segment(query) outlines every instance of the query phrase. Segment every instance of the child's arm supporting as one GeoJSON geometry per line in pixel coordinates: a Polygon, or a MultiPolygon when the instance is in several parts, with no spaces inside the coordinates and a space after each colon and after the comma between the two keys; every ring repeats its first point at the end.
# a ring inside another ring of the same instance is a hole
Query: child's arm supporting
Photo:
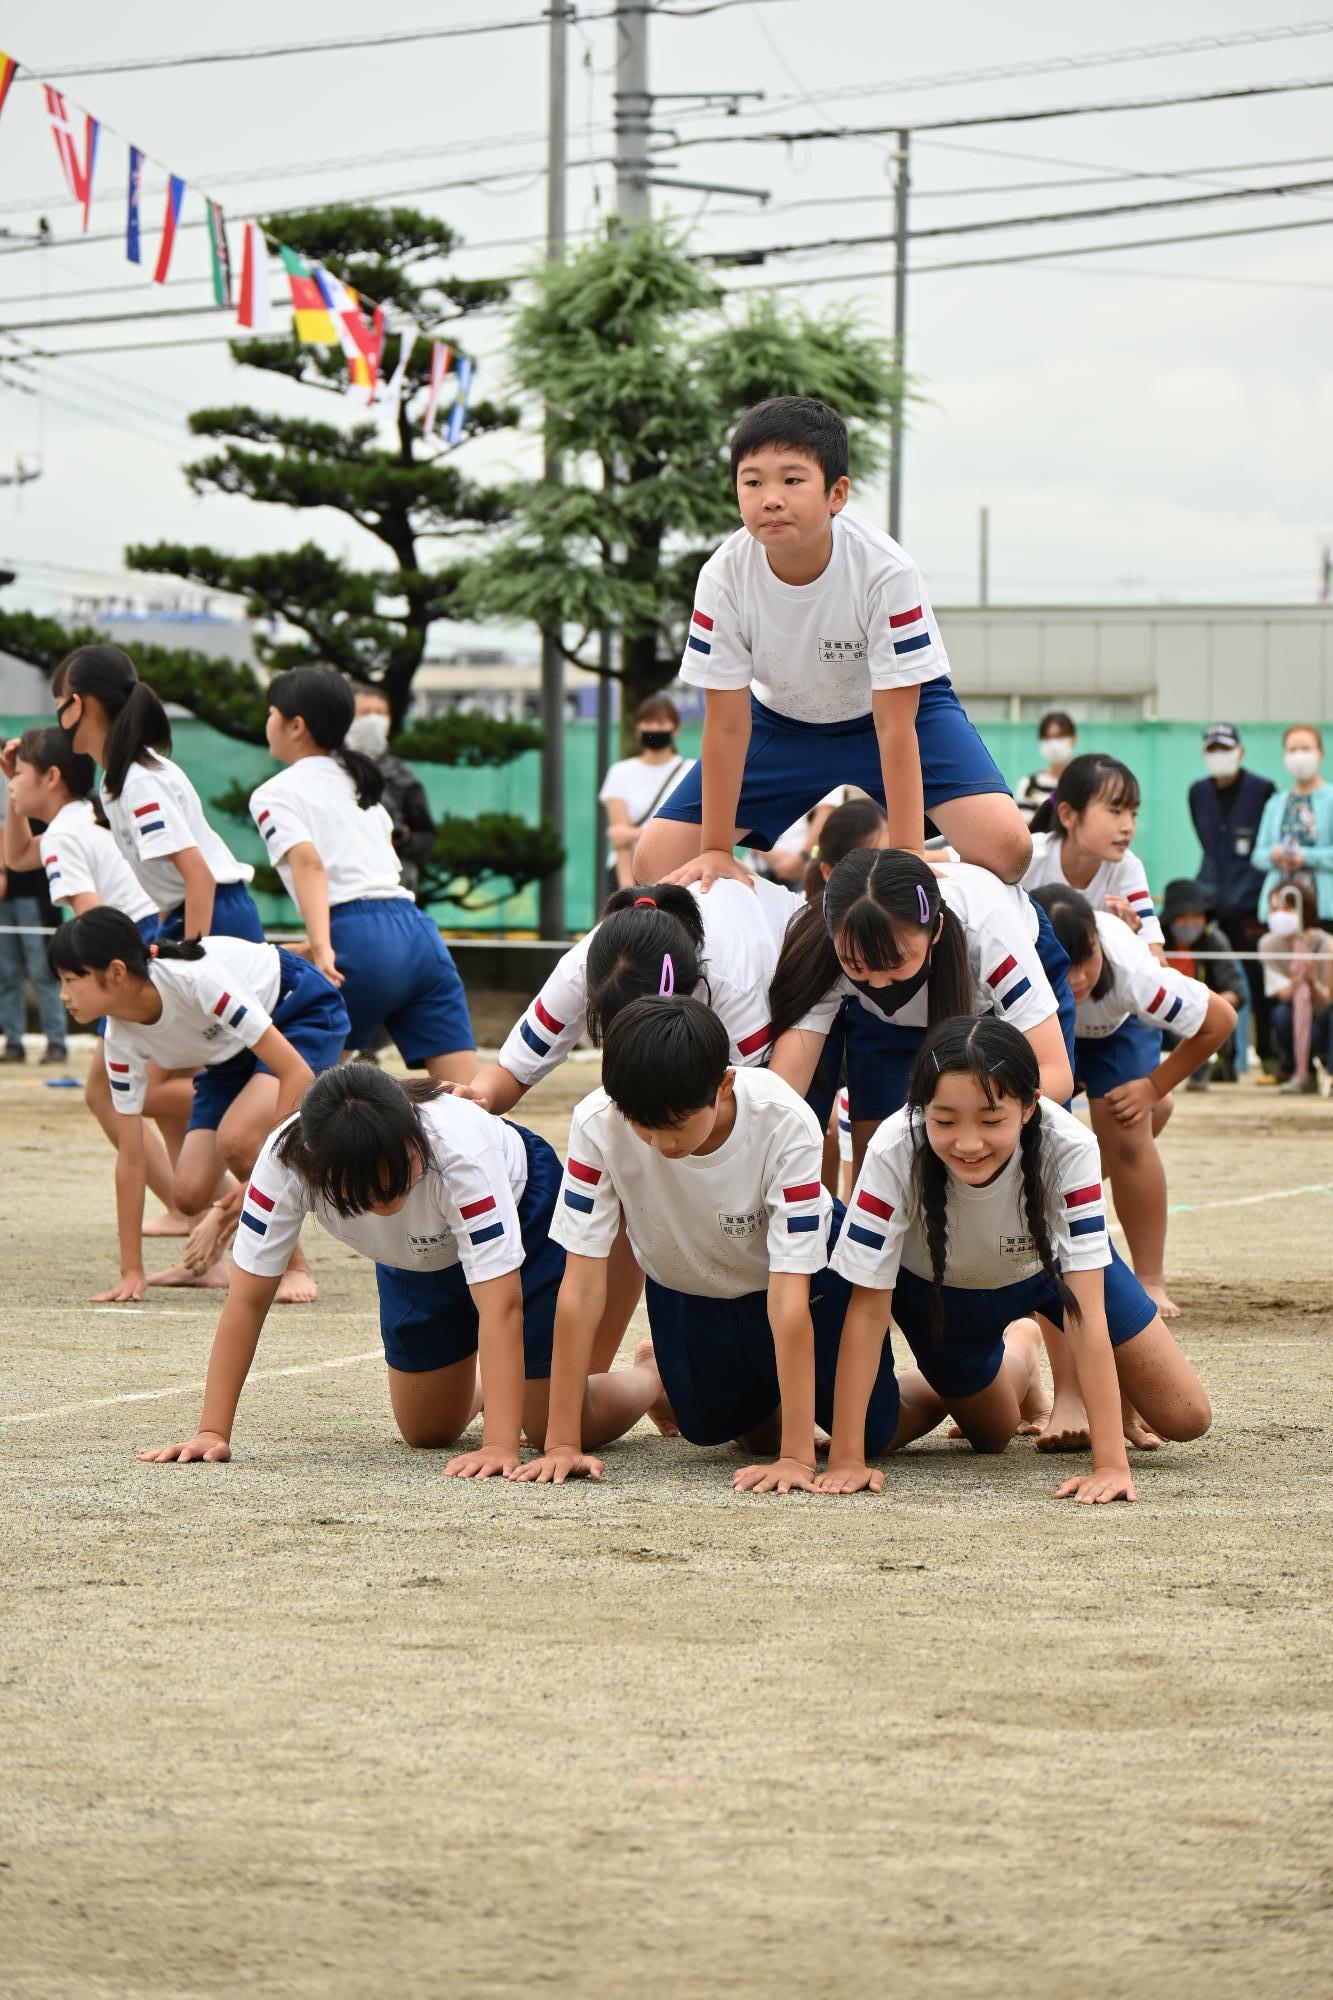
{"type": "Polygon", "coordinates": [[[238,1267],[232,1271],[227,1297],[215,1335],[207,1372],[203,1406],[197,1430],[193,1438],[139,1453],[140,1460],[159,1463],[226,1462],[231,1458],[230,1441],[238,1404],[267,1314],[281,1282],[281,1276],[260,1276],[238,1267]]]}
{"type": "Polygon", "coordinates": [[[564,1062],[586,1030],[586,960],[593,930],[565,953],[506,1038],[495,1062],[486,1066],[456,1091],[499,1116],[513,1109],[530,1088],[564,1062]]]}
{"type": "Polygon", "coordinates": [[[573,1477],[602,1478],[603,1460],[582,1450],[582,1416],[596,1332],[606,1305],[608,1259],[569,1252],[556,1306],[546,1435],[541,1456],[522,1466],[509,1476],[518,1481],[560,1484],[573,1477]]]}
{"type": "Polygon", "coordinates": [[[115,1169],[115,1183],[121,1278],[116,1287],[94,1296],[94,1303],[137,1301],[143,1298],[147,1282],[143,1267],[142,1224],[146,1184],[146,1165],[142,1110],[138,1109],[122,1115],[116,1126],[117,1147],[115,1169]]]}
{"type": "Polygon", "coordinates": [[[273,1073],[278,1083],[278,1101],[274,1116],[274,1125],[281,1124],[297,1109],[306,1090],[314,1080],[314,1073],[307,1062],[272,1023],[252,1045],[253,1052],[273,1073]]]}
{"type": "Polygon", "coordinates": [[[734,1490],[753,1493],[813,1491],[816,1465],[814,1440],[815,1416],[814,1330],[810,1312],[808,1273],[772,1271],[767,1290],[768,1317],[773,1336],[780,1397],[780,1454],[774,1463],[756,1463],[737,1470],[733,1480],[734,1490]]]}
{"type": "Polygon", "coordinates": [[[802,1097],[808,1092],[813,1081],[827,1037],[826,1032],[817,1032],[798,1026],[785,1031],[773,1045],[768,1068],[802,1097]]]}
{"type": "Polygon", "coordinates": [[[482,1448],[459,1455],[445,1464],[445,1477],[511,1476],[519,1466],[524,1392],[523,1301],[519,1270],[469,1286],[478,1314],[478,1358],[484,1390],[482,1448]]]}
{"type": "Polygon", "coordinates": [[[312,842],[301,841],[291,847],[282,857],[291,869],[294,897],[306,928],[310,949],[310,960],[324,976],[337,986],[343,984],[343,975],[337,968],[331,941],[328,882],[327,874],[318,850],[312,842]]]}
{"type": "Polygon", "coordinates": [[[846,1495],[865,1489],[877,1494],[883,1491],[883,1472],[867,1466],[865,1452],[865,1418],[881,1363],[892,1307],[892,1292],[856,1284],[844,1320],[835,1380],[833,1425],[827,1470],[815,1481],[817,1491],[846,1495]]]}
{"type": "MultiPolygon", "coordinates": [[[[1196,1071],[1213,1054],[1236,1028],[1236,1011],[1229,1002],[1196,981],[1173,975],[1180,989],[1194,988],[1194,994],[1181,996],[1191,1002],[1195,1021],[1202,1012],[1201,1024],[1164,1056],[1158,1067],[1147,1076],[1126,1082],[1107,1093],[1107,1100],[1117,1121],[1128,1128],[1150,1114],[1154,1105],[1196,1071]]],[[[1161,968],[1164,979],[1171,968],[1161,968]]]]}
{"type": "Polygon", "coordinates": [[[879,752],[888,824],[888,846],[924,854],[925,830],[925,806],[916,720],[920,691],[919,683],[885,689],[877,688],[872,691],[872,713],[879,752]]]}
{"type": "Polygon", "coordinates": [[[1056,1497],[1070,1497],[1086,1504],[1137,1499],[1124,1444],[1119,1381],[1106,1321],[1104,1268],[1065,1271],[1065,1278],[1078,1304],[1081,1318],[1065,1315],[1065,1333],[1071,1347],[1080,1393],[1087,1413],[1092,1455],[1092,1472],[1067,1479],[1058,1487],[1056,1497]]]}
{"type": "Polygon", "coordinates": [[[698,880],[704,892],[718,879],[736,879],[753,887],[753,876],[732,852],[737,833],[737,814],[751,732],[749,687],[741,689],[709,687],[706,691],[701,753],[702,815],[700,853],[667,879],[686,885],[698,880]]]}

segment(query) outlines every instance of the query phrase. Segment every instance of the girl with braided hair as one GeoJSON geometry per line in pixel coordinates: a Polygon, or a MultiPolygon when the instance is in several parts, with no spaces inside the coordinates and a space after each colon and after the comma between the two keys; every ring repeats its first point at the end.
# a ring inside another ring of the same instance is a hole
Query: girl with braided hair
{"type": "MultiPolygon", "coordinates": [[[[1135,1499],[1121,1427],[1122,1393],[1160,1437],[1184,1442],[1202,1435],[1212,1419],[1208,1398],[1147,1294],[1108,1242],[1097,1141],[1071,1114],[1041,1095],[1038,1065],[1028,1040],[1003,1020],[985,1017],[944,1022],[926,1038],[911,1074],[907,1106],[881,1126],[870,1143],[830,1268],[854,1284],[839,1355],[829,1467],[817,1484],[827,1492],[879,1489],[883,1476],[868,1470],[861,1446],[866,1398],[878,1372],[891,1310],[925,1379],[975,1451],[1000,1452],[1018,1430],[1038,1430],[1044,1403],[1038,1367],[1042,1337],[1063,1328],[1073,1355],[1092,1451],[1092,1471],[1064,1480],[1056,1494],[1089,1503],[1135,1499]]],[[[921,1428],[933,1427],[932,1412],[922,1406],[921,1428]]],[[[894,1448],[910,1440],[901,1422],[894,1448]]]]}

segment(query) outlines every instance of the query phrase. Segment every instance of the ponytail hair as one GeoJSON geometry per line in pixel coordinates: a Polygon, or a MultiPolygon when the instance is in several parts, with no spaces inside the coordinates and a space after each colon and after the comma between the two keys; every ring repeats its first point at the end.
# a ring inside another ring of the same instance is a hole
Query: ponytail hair
{"type": "Polygon", "coordinates": [[[56,770],[66,788],[75,799],[84,800],[93,799],[95,813],[96,765],[91,757],[75,751],[67,734],[57,725],[29,727],[19,739],[16,755],[18,760],[28,764],[43,775],[51,769],[56,770]]]}
{"type": "Polygon", "coordinates": [[[587,994],[586,1018],[589,1037],[598,1048],[617,1014],[635,999],[662,994],[666,959],[671,961],[671,981],[665,990],[689,996],[702,984],[707,992],[704,957],[704,927],[698,899],[682,886],[666,883],[619,889],[608,898],[601,921],[591,937],[585,965],[587,994]]]}
{"type": "Polygon", "coordinates": [[[965,933],[960,921],[942,900],[939,878],[925,861],[909,851],[857,848],[837,862],[818,901],[808,902],[788,927],[769,991],[774,1040],[798,1022],[836,984],[842,972],[840,954],[868,971],[893,971],[907,956],[901,939],[926,934],[930,942],[929,1019],[931,1025],[958,1015],[971,1017],[975,1006],[965,933]]]}
{"type": "MultiPolygon", "coordinates": [[[[1030,898],[1046,912],[1056,939],[1069,958],[1071,966],[1083,965],[1101,947],[1095,913],[1090,902],[1081,892],[1064,883],[1052,883],[1029,891],[1030,898]]],[[[1093,1001],[1105,998],[1114,984],[1114,970],[1104,953],[1102,970],[1088,997],[1093,1001]]]]}
{"type": "Polygon", "coordinates": [[[304,1094],[298,1115],[281,1132],[273,1149],[280,1164],[294,1173],[309,1194],[326,1202],[337,1214],[347,1219],[364,1214],[376,1203],[401,1200],[410,1192],[420,1168],[436,1169],[430,1132],[422,1116],[422,1107],[443,1093],[443,1086],[431,1079],[397,1080],[372,1063],[355,1061],[324,1071],[304,1094]]]}
{"type": "Polygon", "coordinates": [[[931,1260],[933,1291],[931,1325],[936,1341],[942,1337],[944,1323],[942,1295],[948,1254],[947,1202],[950,1176],[946,1164],[927,1142],[924,1116],[943,1074],[970,1074],[993,1109],[1003,1097],[1033,1109],[1022,1127],[1019,1142],[1025,1220],[1043,1270],[1068,1318],[1081,1319],[1077,1300],[1061,1274],[1051,1244],[1049,1214],[1054,1198],[1044,1176],[1042,1154],[1042,1107],[1039,1063],[1025,1035],[993,1015],[945,1021],[931,1030],[918,1053],[909,1079],[907,1099],[916,1149],[913,1171],[914,1191],[931,1260]]]}
{"type": "Polygon", "coordinates": [[[886,821],[886,813],[873,798],[866,796],[848,800],[830,812],[821,829],[817,851],[806,869],[802,884],[807,899],[819,900],[824,887],[823,865],[834,866],[848,853],[862,847],[877,845],[886,821]]]}
{"type": "Polygon", "coordinates": [[[1065,804],[1080,818],[1095,801],[1115,810],[1139,811],[1141,792],[1138,780],[1130,768],[1120,760],[1103,753],[1088,753],[1073,758],[1065,767],[1054,790],[1043,801],[1029,824],[1033,833],[1064,832],[1057,808],[1065,804]]]}
{"type": "Polygon", "coordinates": [[[380,802],[384,787],[383,773],[372,758],[346,747],[344,739],[355,716],[355,695],[341,674],[331,667],[311,666],[288,669],[274,677],[266,690],[268,702],[288,720],[304,719],[311,738],[321,750],[335,757],[354,783],[358,806],[364,809],[380,802]]]}
{"type": "Polygon", "coordinates": [[[53,679],[53,690],[58,697],[70,694],[94,697],[106,712],[110,725],[103,754],[105,789],[109,797],[118,798],[130,766],[137,761],[152,766],[172,749],[172,731],[164,705],[150,685],[140,680],[131,657],[122,649],[111,644],[95,644],[77,648],[61,662],[53,679]]]}
{"type": "Polygon", "coordinates": [[[49,968],[58,976],[64,971],[79,977],[89,972],[104,973],[114,961],[122,961],[133,978],[147,979],[151,960],[197,961],[206,955],[199,940],[167,941],[146,945],[136,924],[123,912],[106,905],[97,905],[72,921],[60,924],[51,938],[47,953],[49,968]]]}

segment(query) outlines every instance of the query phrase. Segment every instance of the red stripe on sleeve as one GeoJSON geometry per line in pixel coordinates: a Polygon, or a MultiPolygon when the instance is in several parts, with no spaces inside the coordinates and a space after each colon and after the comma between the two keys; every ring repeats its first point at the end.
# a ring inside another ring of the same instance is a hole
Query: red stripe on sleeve
{"type": "Polygon", "coordinates": [[[736,1046],[741,1054],[747,1056],[754,1053],[772,1041],[773,1035],[772,1024],[768,1023],[764,1027],[737,1041],[736,1046]]]}
{"type": "Polygon", "coordinates": [[[896,629],[921,620],[923,613],[922,606],[919,605],[911,609],[891,616],[889,622],[891,628],[896,629]]]}
{"type": "Polygon", "coordinates": [[[161,810],[160,806],[158,802],[152,802],[133,809],[133,813],[135,817],[142,817],[148,814],[161,810]]]}
{"type": "Polygon", "coordinates": [[[107,1066],[109,1070],[118,1074],[129,1074],[130,1065],[127,1063],[118,1063],[108,1061],[107,1066]]]}
{"type": "Polygon", "coordinates": [[[1163,986],[1158,988],[1156,993],[1148,1008],[1148,1012],[1155,1013],[1162,1004],[1166,997],[1166,988],[1163,986]]]}
{"type": "Polygon", "coordinates": [[[692,616],[692,622],[697,624],[705,630],[710,631],[714,629],[715,620],[695,607],[692,616]]]}
{"type": "Polygon", "coordinates": [[[574,1178],[590,1186],[596,1186],[601,1178],[601,1171],[577,1160],[573,1156],[569,1156],[567,1162],[568,1173],[574,1178]]]}
{"type": "Polygon", "coordinates": [[[231,1002],[231,997],[228,993],[224,992],[212,1011],[216,1016],[221,1017],[231,1002]]]}
{"type": "Polygon", "coordinates": [[[252,1181],[247,1190],[247,1199],[253,1201],[257,1206],[266,1211],[272,1211],[275,1205],[274,1199],[263,1192],[252,1181]]]}
{"type": "Polygon", "coordinates": [[[545,1006],[540,995],[534,1000],[533,1007],[539,1021],[552,1033],[558,1034],[563,1031],[565,1024],[554,1017],[545,1006]]]}
{"type": "Polygon", "coordinates": [[[1071,1208],[1083,1205],[1093,1201],[1099,1201],[1102,1197],[1102,1188],[1099,1183],[1071,1191],[1064,1196],[1066,1206],[1071,1208]]]}
{"type": "Polygon", "coordinates": [[[467,1204],[460,1205],[459,1213],[464,1220],[470,1220],[494,1208],[496,1204],[493,1196],[488,1195],[484,1198],[467,1204]]]}
{"type": "Polygon", "coordinates": [[[818,1180],[809,1183],[783,1189],[783,1199],[788,1202],[799,1202],[817,1198],[821,1191],[821,1184],[818,1180]]]}
{"type": "Polygon", "coordinates": [[[270,810],[266,808],[259,814],[257,824],[262,826],[265,821],[271,817],[270,810]]]}
{"type": "Polygon", "coordinates": [[[862,1188],[857,1194],[857,1206],[862,1208],[886,1221],[892,1218],[895,1209],[888,1202],[862,1188]]]}
{"type": "Polygon", "coordinates": [[[988,976],[986,984],[993,989],[1016,967],[1016,958],[1011,954],[988,976]]]}

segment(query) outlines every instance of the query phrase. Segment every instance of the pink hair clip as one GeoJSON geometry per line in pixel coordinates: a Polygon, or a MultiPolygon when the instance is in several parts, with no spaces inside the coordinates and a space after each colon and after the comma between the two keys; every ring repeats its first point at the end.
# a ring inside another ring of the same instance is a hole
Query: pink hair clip
{"type": "Polygon", "coordinates": [[[659,989],[659,997],[674,995],[675,987],[674,967],[671,954],[664,954],[659,989]]]}

